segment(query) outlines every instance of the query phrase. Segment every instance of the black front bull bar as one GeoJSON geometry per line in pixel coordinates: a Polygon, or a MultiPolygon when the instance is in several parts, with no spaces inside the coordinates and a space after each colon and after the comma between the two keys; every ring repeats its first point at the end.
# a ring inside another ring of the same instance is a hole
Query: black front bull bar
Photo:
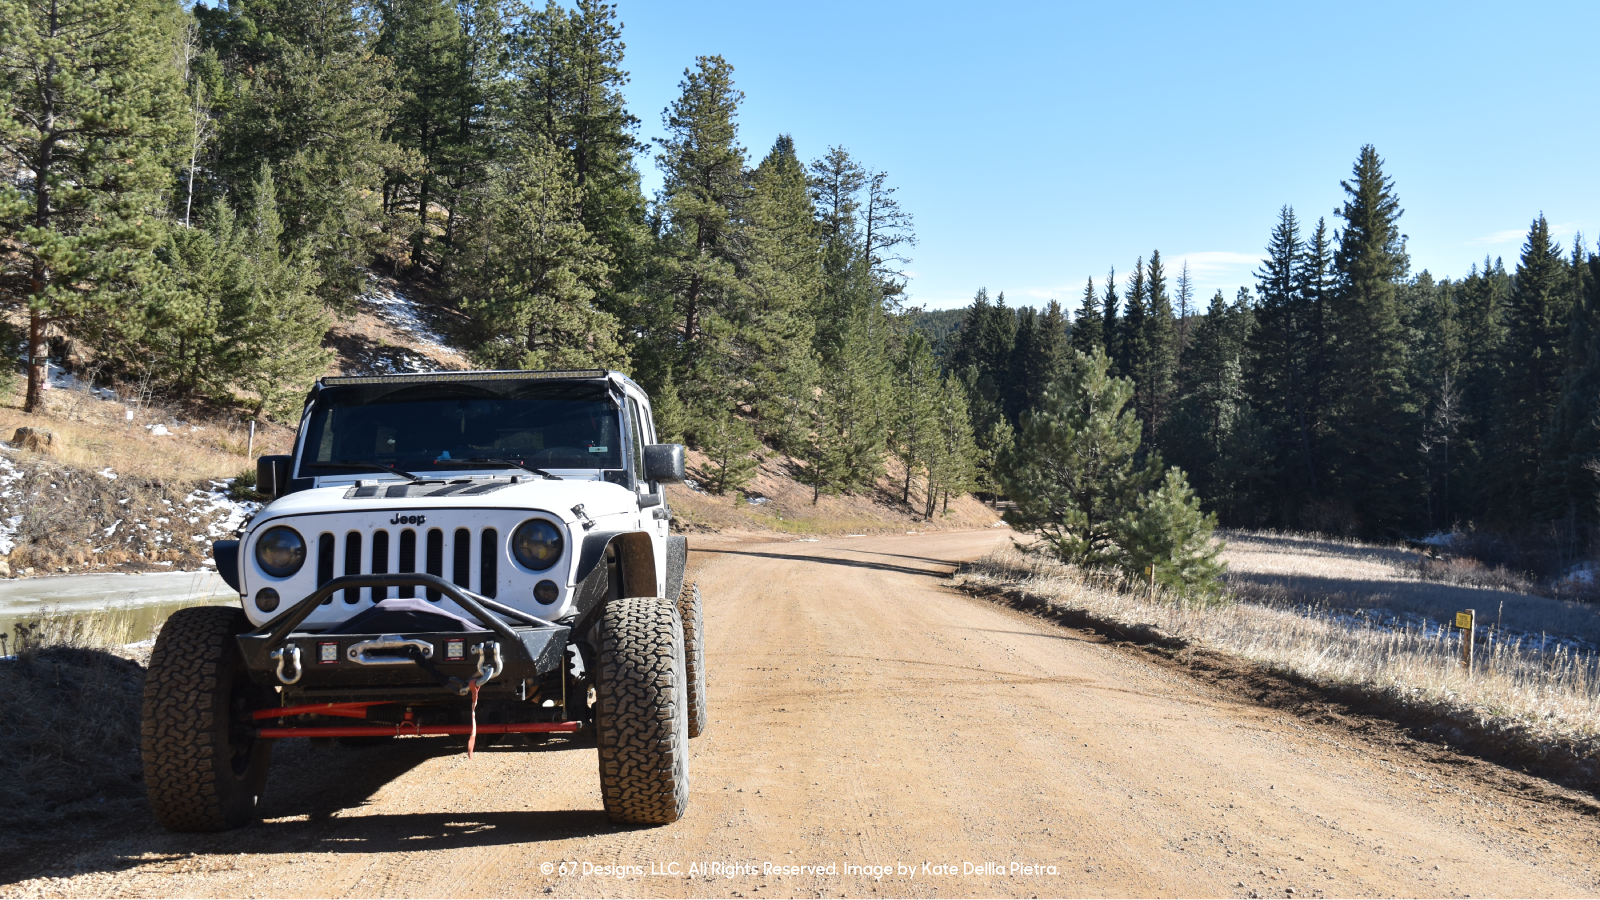
{"type": "Polygon", "coordinates": [[[561,667],[570,629],[466,590],[438,576],[422,573],[348,575],[334,578],[256,630],[235,636],[247,666],[258,683],[293,685],[299,690],[344,690],[393,685],[392,663],[412,663],[431,680],[458,693],[475,676],[481,683],[504,673],[503,683],[514,684],[526,678],[538,678],[561,667]],[[364,588],[422,587],[446,596],[487,627],[485,631],[390,634],[323,634],[295,631],[316,608],[341,590],[364,588]],[[368,658],[366,648],[383,648],[376,658],[368,658]],[[508,618],[525,624],[512,625],[508,618]]]}

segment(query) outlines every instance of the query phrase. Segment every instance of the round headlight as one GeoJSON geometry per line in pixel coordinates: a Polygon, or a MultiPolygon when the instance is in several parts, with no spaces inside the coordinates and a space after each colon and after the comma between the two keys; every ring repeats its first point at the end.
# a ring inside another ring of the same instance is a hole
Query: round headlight
{"type": "Polygon", "coordinates": [[[540,519],[526,521],[516,529],[511,541],[513,553],[519,563],[530,569],[541,571],[549,568],[560,559],[563,548],[563,538],[560,530],[550,522],[540,519]]]}
{"type": "Polygon", "coordinates": [[[255,554],[258,564],[268,575],[281,578],[288,577],[296,573],[304,563],[307,555],[306,545],[300,534],[286,526],[276,526],[266,531],[255,543],[255,554]]]}

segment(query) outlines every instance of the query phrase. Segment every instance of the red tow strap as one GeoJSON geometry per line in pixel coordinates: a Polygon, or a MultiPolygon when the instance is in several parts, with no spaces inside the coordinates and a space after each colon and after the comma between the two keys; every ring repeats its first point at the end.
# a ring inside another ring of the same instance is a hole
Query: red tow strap
{"type": "Polygon", "coordinates": [[[469,760],[473,758],[477,728],[475,711],[478,698],[479,687],[477,678],[473,678],[469,683],[471,699],[471,710],[470,714],[471,730],[467,744],[467,751],[469,760]]]}

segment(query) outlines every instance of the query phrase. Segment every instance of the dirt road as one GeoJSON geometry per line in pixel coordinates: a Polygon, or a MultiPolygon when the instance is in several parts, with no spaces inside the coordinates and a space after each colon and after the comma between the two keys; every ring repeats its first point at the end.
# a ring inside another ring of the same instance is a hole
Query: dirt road
{"type": "Polygon", "coordinates": [[[1228,696],[1130,652],[955,592],[940,575],[1007,537],[996,532],[772,543],[696,539],[695,575],[705,591],[713,725],[693,746],[691,807],[683,822],[657,829],[618,829],[600,811],[593,750],[490,750],[471,761],[418,739],[403,753],[284,746],[277,760],[261,826],[217,836],[168,836],[143,818],[58,853],[0,863],[1,895],[268,896],[803,896],[1142,895],[1229,896],[1571,896],[1600,894],[1600,824],[1583,806],[1462,776],[1424,753],[1368,746],[1352,731],[1309,724],[1228,696]],[[529,774],[534,759],[554,766],[555,778],[529,774]],[[772,871],[765,866],[823,867],[824,871],[772,871]]]}

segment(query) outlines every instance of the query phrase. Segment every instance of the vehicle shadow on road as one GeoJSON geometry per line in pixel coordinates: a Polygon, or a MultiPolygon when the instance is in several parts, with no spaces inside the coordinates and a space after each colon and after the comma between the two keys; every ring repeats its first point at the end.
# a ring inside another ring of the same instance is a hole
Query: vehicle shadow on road
{"type": "MultiPolygon", "coordinates": [[[[260,805],[261,823],[225,832],[208,834],[169,833],[157,824],[143,799],[106,810],[112,814],[66,826],[71,836],[44,834],[0,859],[0,885],[42,877],[64,877],[92,872],[118,873],[135,868],[160,870],[164,860],[177,864],[191,857],[219,857],[240,854],[371,853],[415,850],[419,847],[461,848],[567,839],[624,831],[601,810],[545,810],[361,815],[361,811],[387,786],[434,757],[462,753],[456,742],[432,738],[404,740],[378,747],[316,749],[301,739],[281,741],[275,749],[272,773],[260,805]]],[[[485,754],[542,752],[508,742],[478,751],[485,754]]],[[[547,749],[576,748],[576,744],[559,744],[547,749]]]]}
{"type": "MultiPolygon", "coordinates": [[[[717,549],[698,549],[696,553],[758,557],[776,560],[809,562],[827,565],[872,569],[921,576],[949,574],[925,568],[921,568],[884,562],[830,557],[825,556],[717,549]]],[[[938,566],[955,567],[954,562],[938,561],[938,566]]],[[[872,551],[852,551],[848,552],[865,554],[872,551]]]]}

